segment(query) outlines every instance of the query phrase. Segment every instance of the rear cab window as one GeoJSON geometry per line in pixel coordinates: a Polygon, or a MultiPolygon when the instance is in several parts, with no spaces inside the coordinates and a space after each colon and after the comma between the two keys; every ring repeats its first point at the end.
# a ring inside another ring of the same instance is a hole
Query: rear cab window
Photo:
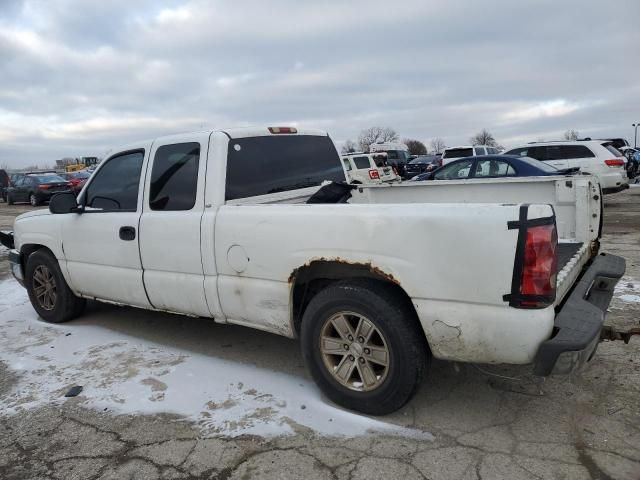
{"type": "Polygon", "coordinates": [[[344,175],[339,156],[329,136],[301,135],[273,135],[230,139],[228,149],[225,197],[226,201],[251,197],[304,188],[318,186],[324,181],[344,181],[344,175]]]}

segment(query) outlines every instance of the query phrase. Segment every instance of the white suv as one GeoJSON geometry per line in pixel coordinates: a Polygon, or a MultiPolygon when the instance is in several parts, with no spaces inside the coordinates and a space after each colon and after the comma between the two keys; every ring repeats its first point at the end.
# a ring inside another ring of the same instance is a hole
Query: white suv
{"type": "Polygon", "coordinates": [[[628,179],[625,169],[625,157],[609,141],[595,140],[585,141],[535,142],[506,151],[505,155],[525,156],[540,160],[552,165],[559,169],[573,168],[578,167],[582,173],[587,173],[598,177],[600,183],[604,193],[613,193],[628,188],[628,179]]]}
{"type": "Polygon", "coordinates": [[[401,179],[394,167],[387,164],[387,153],[368,154],[362,153],[356,153],[352,154],[341,156],[342,164],[347,182],[353,184],[387,183],[388,182],[400,181],[401,179]]]}
{"type": "Polygon", "coordinates": [[[465,146],[449,147],[444,150],[442,156],[442,166],[454,160],[467,157],[476,156],[480,156],[496,154],[500,153],[498,149],[485,145],[469,145],[465,146]]]}

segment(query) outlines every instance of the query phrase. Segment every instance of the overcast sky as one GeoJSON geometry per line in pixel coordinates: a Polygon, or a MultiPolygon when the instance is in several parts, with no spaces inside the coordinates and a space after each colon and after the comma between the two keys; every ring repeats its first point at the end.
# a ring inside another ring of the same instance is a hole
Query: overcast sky
{"type": "Polygon", "coordinates": [[[331,1],[77,0],[0,0],[0,163],[16,167],[37,163],[44,165],[64,156],[102,156],[109,148],[134,140],[190,130],[247,125],[276,125],[291,124],[326,129],[339,145],[368,126],[393,126],[402,136],[428,141],[438,135],[449,145],[467,143],[470,136],[485,127],[506,147],[524,141],[559,139],[569,127],[586,136],[625,136],[633,143],[632,123],[640,120],[640,0],[580,1],[361,1],[331,1]]]}

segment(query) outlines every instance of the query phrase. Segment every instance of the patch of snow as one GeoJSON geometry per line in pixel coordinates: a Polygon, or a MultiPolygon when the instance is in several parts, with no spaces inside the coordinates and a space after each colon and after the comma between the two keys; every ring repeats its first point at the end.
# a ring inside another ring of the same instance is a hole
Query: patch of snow
{"type": "Polygon", "coordinates": [[[0,281],[0,313],[15,306],[24,304],[29,302],[28,296],[26,291],[19,283],[11,277],[7,279],[0,281]]]}
{"type": "MultiPolygon", "coordinates": [[[[25,290],[12,280],[0,282],[0,358],[19,378],[11,393],[0,399],[0,408],[6,415],[48,404],[62,404],[66,399],[62,397],[69,387],[76,384],[85,387],[77,399],[86,407],[126,414],[174,413],[194,421],[206,432],[229,436],[248,434],[270,436],[294,433],[296,428],[308,428],[322,435],[356,436],[374,432],[430,440],[434,439],[428,432],[404,427],[343,410],[326,403],[314,383],[304,378],[159,344],[95,325],[69,323],[65,325],[46,324],[38,318],[30,304],[25,290]]],[[[137,311],[118,309],[116,314],[135,315],[137,311]]]]}
{"type": "Polygon", "coordinates": [[[623,276],[616,286],[614,290],[614,296],[624,302],[629,303],[640,303],[640,282],[629,276],[623,276]]]}

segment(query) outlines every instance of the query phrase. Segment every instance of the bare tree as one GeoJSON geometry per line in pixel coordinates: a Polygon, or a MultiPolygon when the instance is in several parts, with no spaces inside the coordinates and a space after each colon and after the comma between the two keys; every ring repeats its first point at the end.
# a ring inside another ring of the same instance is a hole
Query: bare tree
{"type": "Polygon", "coordinates": [[[342,154],[343,153],[352,153],[357,151],[357,146],[355,142],[349,139],[347,140],[346,140],[341,149],[342,154]]]}
{"type": "Polygon", "coordinates": [[[427,155],[427,148],[424,143],[418,140],[412,139],[404,139],[403,142],[408,148],[410,155],[427,155]]]}
{"type": "Polygon", "coordinates": [[[498,147],[498,144],[493,135],[488,130],[483,128],[479,133],[470,138],[470,142],[474,145],[485,145],[493,147],[498,147]]]}
{"type": "Polygon", "coordinates": [[[579,132],[573,129],[568,129],[568,130],[564,132],[564,139],[570,141],[575,141],[579,139],[579,132]]]}
{"type": "Polygon", "coordinates": [[[439,137],[436,137],[431,140],[430,145],[434,153],[438,154],[442,153],[442,152],[446,147],[445,143],[443,139],[439,137]]]}
{"type": "Polygon", "coordinates": [[[4,163],[0,164],[0,170],[9,170],[10,167],[9,166],[7,163],[3,162],[4,163]]]}
{"type": "Polygon", "coordinates": [[[358,144],[361,149],[366,152],[369,150],[369,146],[374,143],[385,142],[391,142],[398,141],[399,137],[396,131],[389,127],[370,127],[370,128],[363,130],[358,137],[358,144]]]}

